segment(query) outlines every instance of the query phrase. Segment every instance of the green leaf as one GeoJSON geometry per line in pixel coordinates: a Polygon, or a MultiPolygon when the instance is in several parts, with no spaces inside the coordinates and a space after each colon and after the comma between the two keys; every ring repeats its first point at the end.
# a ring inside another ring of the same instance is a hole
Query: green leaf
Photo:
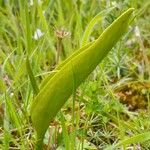
{"type": "Polygon", "coordinates": [[[103,19],[106,15],[114,9],[114,7],[111,7],[111,8],[104,10],[99,13],[91,20],[86,28],[85,32],[84,32],[81,44],[82,46],[85,45],[88,41],[90,35],[93,29],[96,24],[97,23],[103,19]]]}
{"type": "Polygon", "coordinates": [[[30,61],[29,63],[29,59],[27,56],[26,61],[26,66],[29,77],[33,90],[35,94],[38,94],[39,90],[39,89],[34,76],[33,73],[32,69],[31,68],[30,61]]]}
{"type": "Polygon", "coordinates": [[[104,150],[113,150],[118,148],[119,147],[124,145],[125,146],[131,144],[140,143],[138,142],[142,143],[140,142],[146,142],[144,141],[150,140],[150,132],[146,132],[144,133],[138,134],[124,140],[122,140],[118,143],[115,145],[109,147],[104,150]]]}
{"type": "Polygon", "coordinates": [[[71,95],[73,92],[88,76],[104,58],[121,37],[126,31],[127,30],[130,18],[133,11],[133,8],[131,8],[125,12],[108,27],[99,37],[94,43],[82,51],[78,53],[77,52],[75,56],[70,56],[73,58],[68,58],[68,61],[61,66],[56,72],[47,82],[45,86],[43,87],[35,98],[32,104],[31,105],[31,118],[34,126],[37,133],[37,149],[40,149],[42,144],[42,140],[49,125],[50,121],[52,121],[66,101],[71,95]]]}
{"type": "Polygon", "coordinates": [[[50,73],[42,82],[40,86],[40,89],[44,87],[49,80],[57,73],[60,69],[72,59],[78,55],[80,53],[85,50],[94,43],[94,42],[95,41],[91,42],[81,48],[77,50],[69,57],[58,65],[55,69],[55,70],[50,73]]]}

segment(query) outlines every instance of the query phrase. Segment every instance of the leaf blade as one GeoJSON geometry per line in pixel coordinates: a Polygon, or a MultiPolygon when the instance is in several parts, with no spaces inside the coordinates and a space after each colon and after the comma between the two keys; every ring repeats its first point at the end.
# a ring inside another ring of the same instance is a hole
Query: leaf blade
{"type": "Polygon", "coordinates": [[[110,7],[112,8],[109,8],[105,10],[104,10],[99,13],[91,20],[86,28],[84,33],[82,39],[81,45],[84,46],[88,41],[90,35],[93,29],[96,24],[97,23],[103,19],[106,15],[114,9],[114,7],[110,7]]]}
{"type": "Polygon", "coordinates": [[[26,59],[26,64],[27,72],[29,76],[30,81],[34,92],[36,96],[38,94],[39,90],[38,85],[37,84],[32,70],[31,67],[28,56],[26,59]]]}
{"type": "Polygon", "coordinates": [[[76,89],[87,77],[107,54],[117,42],[120,38],[126,31],[128,27],[129,20],[133,11],[132,7],[124,13],[107,28],[93,44],[83,51],[70,59],[63,66],[59,71],[55,73],[55,74],[42,89],[36,97],[33,102],[31,106],[31,118],[34,126],[37,132],[37,135],[39,139],[44,137],[44,135],[49,125],[49,123],[56,115],[63,105],[73,92],[74,88],[76,89]]]}

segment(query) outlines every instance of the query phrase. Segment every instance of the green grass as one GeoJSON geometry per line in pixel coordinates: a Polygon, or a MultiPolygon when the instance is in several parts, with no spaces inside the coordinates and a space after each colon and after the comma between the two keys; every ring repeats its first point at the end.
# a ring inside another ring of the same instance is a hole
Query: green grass
{"type": "Polygon", "coordinates": [[[150,149],[150,141],[149,136],[150,125],[149,84],[150,72],[149,68],[150,30],[150,16],[149,3],[145,0],[136,1],[128,0],[124,1],[86,0],[79,0],[75,1],[71,0],[46,0],[39,3],[35,0],[31,7],[26,1],[18,0],[13,0],[6,2],[0,1],[0,149],[34,149],[36,141],[36,136],[30,118],[30,105],[41,82],[52,71],[56,64],[56,60],[58,47],[57,45],[61,46],[60,61],[64,60],[85,42],[92,41],[98,37],[106,27],[112,23],[123,11],[130,7],[135,7],[135,19],[131,22],[130,28],[126,34],[109,55],[94,71],[82,85],[74,92],[74,96],[65,105],[54,120],[50,124],[49,128],[44,139],[45,149],[70,150],[74,148],[78,150],[86,150],[107,149],[117,147],[124,149],[132,148],[150,149]],[[128,98],[128,105],[122,104],[117,94],[125,93],[124,85],[129,85],[131,82],[135,87],[127,87],[131,91],[139,91],[132,93],[133,97],[128,98]],[[136,102],[137,98],[143,102],[143,96],[147,107],[135,109],[129,109],[130,99],[136,102]],[[36,81],[37,86],[33,88],[28,76],[27,69],[32,70],[31,78],[36,81]],[[61,33],[63,28],[68,35],[62,38],[61,43],[58,43],[58,32],[61,33]],[[44,34],[36,40],[34,36],[38,28],[44,34]],[[89,24],[94,17],[102,12],[103,17],[92,22],[94,24],[89,24]],[[29,58],[28,66],[26,70],[26,58],[29,58]],[[83,37],[87,34],[87,40],[83,37]],[[134,83],[142,83],[142,91],[141,85],[134,83]]]}

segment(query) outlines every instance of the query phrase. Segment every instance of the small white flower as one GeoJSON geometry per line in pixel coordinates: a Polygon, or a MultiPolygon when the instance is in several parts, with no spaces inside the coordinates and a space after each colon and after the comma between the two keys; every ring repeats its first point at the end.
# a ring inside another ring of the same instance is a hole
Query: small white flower
{"type": "Polygon", "coordinates": [[[14,93],[12,91],[10,94],[11,99],[14,95],[14,93]]]}
{"type": "MultiPolygon", "coordinates": [[[[33,0],[30,0],[29,5],[32,6],[33,6],[34,2],[33,4],[33,0]]],[[[41,0],[38,0],[38,4],[40,5],[42,3],[41,0]]]]}
{"type": "Polygon", "coordinates": [[[136,26],[134,31],[136,36],[136,37],[140,37],[140,31],[138,26],[136,26]]]}
{"type": "Polygon", "coordinates": [[[40,29],[37,29],[34,33],[34,39],[37,40],[44,35],[43,31],[42,33],[40,29]]]}

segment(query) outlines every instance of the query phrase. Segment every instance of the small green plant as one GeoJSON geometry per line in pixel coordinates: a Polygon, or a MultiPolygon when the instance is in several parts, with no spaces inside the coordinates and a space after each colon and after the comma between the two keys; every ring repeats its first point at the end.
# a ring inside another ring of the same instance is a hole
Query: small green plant
{"type": "MultiPolygon", "coordinates": [[[[39,92],[35,86],[34,88],[36,93],[38,92],[31,105],[31,117],[33,125],[36,131],[37,141],[36,149],[42,149],[43,141],[44,136],[49,124],[59,111],[66,101],[76,89],[88,76],[103,59],[126,31],[128,27],[130,18],[134,8],[131,8],[125,12],[110,25],[99,37],[96,41],[90,43],[78,50],[69,57],[63,62],[59,65],[56,68],[41,84],[39,92]]],[[[30,76],[32,79],[32,72],[30,76]]],[[[28,60],[27,62],[29,67],[28,60]]],[[[32,82],[33,84],[36,82],[32,82]]],[[[30,67],[29,68],[30,71],[30,67]]]]}

